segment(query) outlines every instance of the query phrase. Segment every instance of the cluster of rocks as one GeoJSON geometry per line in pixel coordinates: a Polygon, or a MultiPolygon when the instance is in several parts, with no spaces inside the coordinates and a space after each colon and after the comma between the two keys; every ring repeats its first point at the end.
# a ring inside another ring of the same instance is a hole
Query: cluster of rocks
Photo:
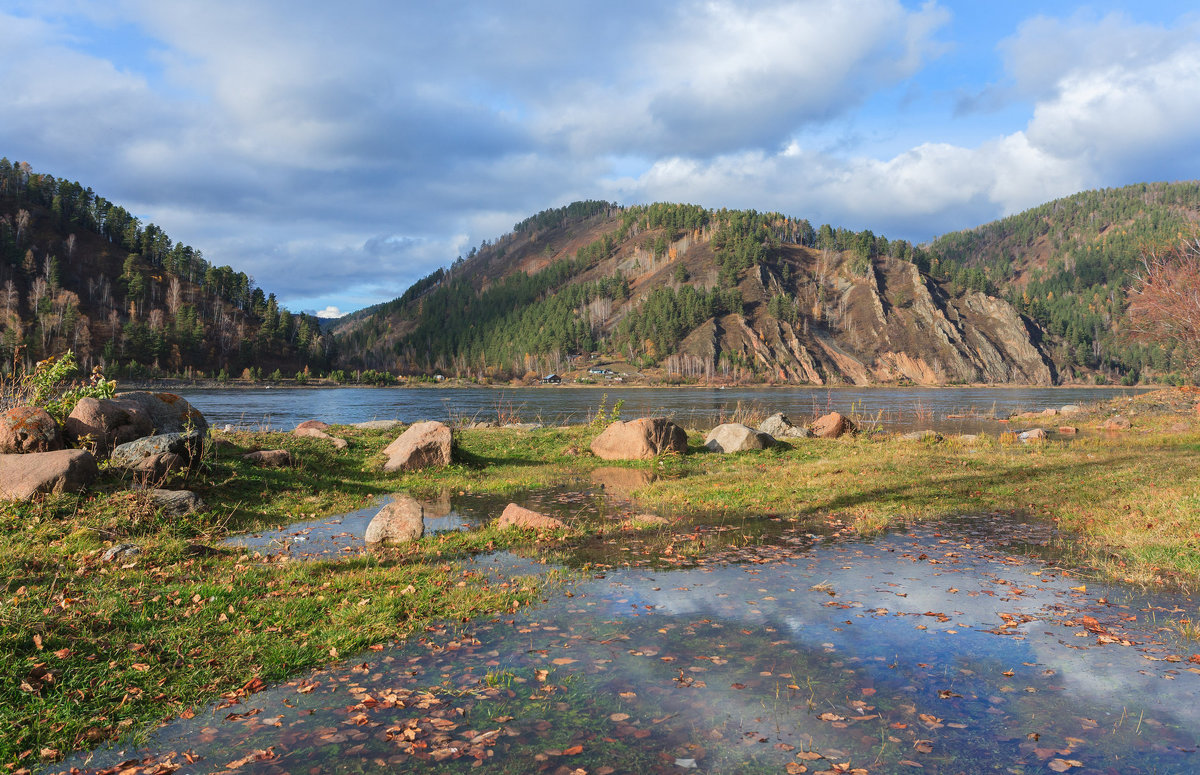
{"type": "Polygon", "coordinates": [[[39,494],[81,491],[94,481],[99,472],[98,460],[108,459],[111,465],[129,470],[138,485],[162,483],[170,472],[191,468],[201,457],[208,426],[202,414],[176,394],[136,391],[120,393],[110,399],[84,398],[79,401],[61,427],[44,409],[28,406],[13,407],[0,415],[0,498],[25,501],[39,494]]]}

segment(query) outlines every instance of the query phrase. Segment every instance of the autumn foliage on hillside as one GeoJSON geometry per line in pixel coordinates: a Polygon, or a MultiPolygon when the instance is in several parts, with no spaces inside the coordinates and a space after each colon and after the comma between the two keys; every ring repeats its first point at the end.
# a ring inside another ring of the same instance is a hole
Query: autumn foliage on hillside
{"type": "Polygon", "coordinates": [[[101,365],[110,376],[136,377],[179,374],[217,376],[221,371],[233,376],[277,369],[290,374],[305,369],[326,370],[332,358],[332,339],[322,335],[316,318],[289,313],[242,272],[209,263],[196,248],[174,241],[157,225],[144,223],[121,207],[77,183],[34,172],[26,162],[13,163],[0,158],[0,365],[4,370],[72,350],[85,370],[101,365]]]}
{"type": "Polygon", "coordinates": [[[1146,253],[1128,293],[1128,312],[1131,328],[1137,337],[1159,346],[1172,348],[1181,353],[1180,357],[1186,368],[1194,374],[1200,366],[1200,238],[1193,238],[1181,242],[1177,247],[1169,251],[1146,253]]]}

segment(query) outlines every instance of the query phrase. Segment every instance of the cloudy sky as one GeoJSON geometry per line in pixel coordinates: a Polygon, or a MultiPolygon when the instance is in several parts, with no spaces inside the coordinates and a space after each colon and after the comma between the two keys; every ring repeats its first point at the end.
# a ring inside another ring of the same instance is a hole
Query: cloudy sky
{"type": "Polygon", "coordinates": [[[0,4],[0,154],[58,176],[75,179],[204,252],[208,260],[246,271],[293,309],[347,311],[394,297],[415,280],[539,210],[590,197],[630,204],[662,200],[764,210],[920,241],[1087,188],[1200,177],[1200,18],[1191,2],[1091,2],[836,0],[542,2],[231,0],[3,0],[0,4]]]}

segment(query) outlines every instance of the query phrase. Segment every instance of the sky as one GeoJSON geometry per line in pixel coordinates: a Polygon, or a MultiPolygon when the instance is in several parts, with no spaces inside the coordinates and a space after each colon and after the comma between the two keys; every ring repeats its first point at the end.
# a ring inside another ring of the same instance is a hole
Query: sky
{"type": "Polygon", "coordinates": [[[1200,15],[1192,2],[1044,2],[957,0],[554,1],[246,0],[0,0],[0,155],[81,183],[203,252],[208,261],[245,271],[289,308],[332,316],[393,298],[418,279],[541,210],[585,198],[627,205],[660,201],[771,211],[919,243],[1086,189],[1200,177],[1200,15]]]}

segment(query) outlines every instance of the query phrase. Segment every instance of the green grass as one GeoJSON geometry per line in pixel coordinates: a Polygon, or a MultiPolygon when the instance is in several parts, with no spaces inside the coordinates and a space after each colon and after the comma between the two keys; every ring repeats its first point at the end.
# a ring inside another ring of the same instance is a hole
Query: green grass
{"type": "MultiPolygon", "coordinates": [[[[699,434],[690,439],[693,454],[619,464],[659,475],[636,491],[638,508],[675,519],[672,525],[633,530],[627,526],[578,523],[549,537],[485,528],[428,537],[413,545],[361,557],[305,563],[262,563],[238,553],[201,551],[229,532],[262,528],[354,510],[398,489],[420,494],[444,491],[504,494],[585,480],[593,468],[615,465],[581,453],[598,430],[587,426],[524,431],[477,429],[457,434],[457,463],[443,470],[385,476],[379,452],[397,433],[334,429],[352,444],[339,453],[326,441],[266,433],[214,434],[221,443],[190,479],[171,484],[196,490],[210,506],[203,514],[168,520],[110,470],[86,496],[52,496],[34,504],[1,504],[0,676],[0,759],[11,771],[144,729],[167,716],[188,712],[255,680],[272,681],[410,634],[434,622],[493,614],[532,602],[553,578],[543,575],[500,585],[466,570],[459,559],[486,550],[512,548],[580,562],[622,562],[621,544],[639,547],[642,554],[688,560],[754,541],[772,524],[758,515],[820,521],[869,533],[897,524],[954,514],[1012,512],[1052,521],[1074,538],[1074,561],[1110,578],[1194,585],[1200,577],[1200,432],[1167,430],[1180,414],[1137,414],[1133,432],[1027,446],[987,436],[978,442],[907,443],[882,436],[789,442],[769,451],[725,456],[701,452],[699,434]],[[291,469],[258,469],[239,456],[253,448],[289,448],[300,462],[291,469]],[[100,563],[102,548],[121,542],[137,543],[143,553],[124,563],[100,563]],[[738,528],[706,543],[688,535],[691,524],[723,521],[738,528]]],[[[1094,428],[1108,415],[1100,411],[1073,423],[1094,428]]]]}

